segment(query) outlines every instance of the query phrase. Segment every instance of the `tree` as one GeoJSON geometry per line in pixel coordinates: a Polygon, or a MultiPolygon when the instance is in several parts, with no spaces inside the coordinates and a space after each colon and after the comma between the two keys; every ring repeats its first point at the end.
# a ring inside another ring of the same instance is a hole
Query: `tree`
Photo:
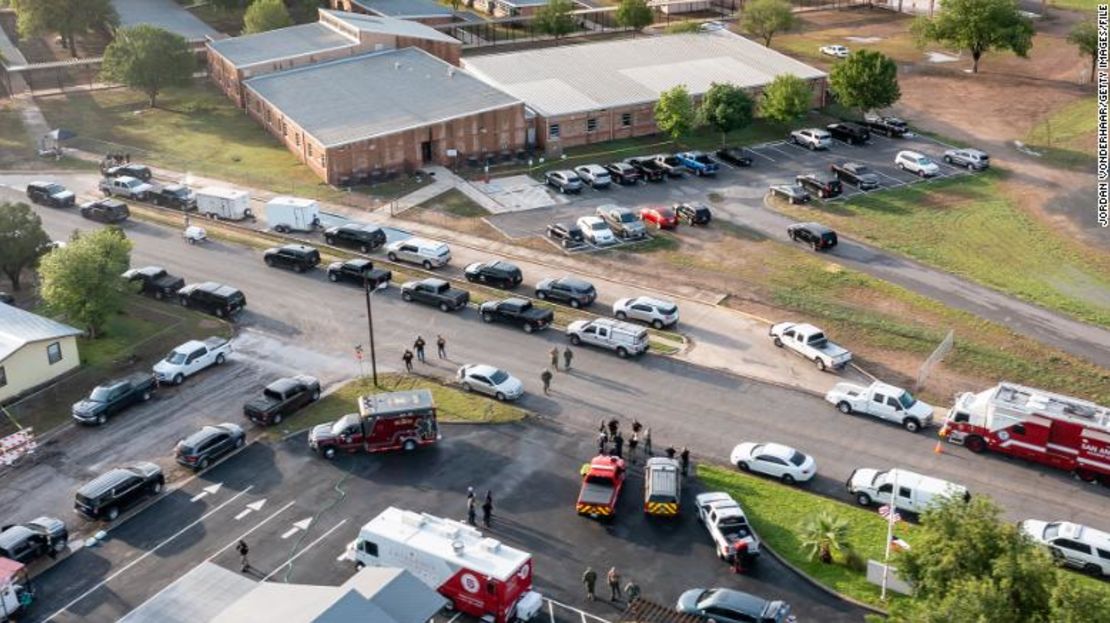
{"type": "Polygon", "coordinates": [[[812,93],[809,85],[802,79],[791,74],[783,74],[776,77],[771,84],[764,88],[759,107],[761,117],[782,123],[788,123],[803,118],[810,108],[812,101],[812,93]]]}
{"type": "Polygon", "coordinates": [[[244,34],[259,33],[291,26],[293,21],[283,0],[253,0],[244,14],[244,34]]]}
{"type": "Polygon", "coordinates": [[[1110,596],[1104,591],[1098,591],[1089,586],[1060,577],[1051,595],[1052,623],[1088,623],[1092,620],[1091,613],[1110,613],[1110,596]]]}
{"type": "Polygon", "coordinates": [[[118,227],[107,227],[77,236],[65,247],[54,250],[43,257],[40,263],[41,294],[46,305],[52,312],[62,314],[71,322],[82,324],[91,338],[96,338],[109,317],[120,310],[126,291],[126,281],[120,276],[129,267],[132,244],[118,227]]]}
{"type": "Polygon", "coordinates": [[[572,0],[551,0],[547,4],[539,8],[535,15],[535,24],[537,29],[558,39],[574,31],[577,26],[572,13],[575,7],[572,0]]]}
{"type": "Polygon", "coordinates": [[[849,526],[848,522],[842,518],[827,511],[823,511],[807,520],[802,526],[800,535],[801,546],[808,555],[810,560],[819,560],[824,564],[831,564],[834,559],[834,555],[851,550],[847,540],[849,526]]]}
{"type": "Polygon", "coordinates": [[[930,41],[936,41],[956,48],[970,50],[973,59],[972,72],[977,73],[980,59],[985,52],[992,50],[1008,50],[1025,59],[1033,43],[1034,29],[1031,20],[1021,14],[1016,0],[941,0],[940,9],[934,17],[921,16],[915,19],[911,30],[920,44],[930,41]]]}
{"type": "Polygon", "coordinates": [[[645,0],[621,0],[616,13],[616,20],[617,24],[623,27],[632,29],[635,34],[654,22],[654,13],[645,0]]]}
{"type": "Polygon", "coordinates": [[[699,111],[699,119],[700,123],[711,126],[721,134],[721,141],[723,146],[728,133],[746,127],[752,122],[754,111],[754,102],[744,90],[734,85],[725,83],[712,83],[702,101],[699,111]]]}
{"type": "Polygon", "coordinates": [[[25,203],[14,203],[2,202],[0,206],[0,268],[11,282],[13,290],[20,290],[20,277],[22,270],[36,262],[50,239],[43,229],[40,217],[25,203]]]}
{"type": "Polygon", "coordinates": [[[770,47],[772,37],[777,33],[790,30],[794,26],[795,20],[791,4],[786,0],[751,0],[743,12],[741,19],[741,26],[744,32],[752,36],[763,39],[766,47],[770,47]]]}
{"type": "Polygon", "coordinates": [[[1068,36],[1067,41],[1077,47],[1080,54],[1085,56],[1089,56],[1091,60],[1091,69],[1089,82],[1094,83],[1097,69],[1098,51],[1098,29],[1093,19],[1086,19],[1076,24],[1068,36]]]}
{"type": "Polygon", "coordinates": [[[195,58],[184,38],[179,35],[146,24],[118,30],[114,39],[105,51],[100,75],[106,80],[120,83],[143,92],[149,97],[149,107],[155,108],[158,94],[168,87],[187,85],[191,80],[196,64],[195,58]]]}
{"type": "Polygon", "coordinates": [[[660,130],[670,135],[673,140],[677,141],[692,129],[696,120],[695,111],[692,99],[684,85],[678,85],[661,93],[659,98],[654,108],[655,121],[660,130]]]}
{"type": "Polygon", "coordinates": [[[107,30],[119,24],[119,18],[110,0],[14,0],[12,5],[17,14],[17,26],[20,34],[25,37],[37,36],[49,32],[58,32],[72,56],[76,56],[75,37],[96,29],[107,30]]]}
{"type": "Polygon", "coordinates": [[[860,109],[861,113],[889,106],[897,101],[901,95],[897,77],[897,65],[892,59],[879,52],[868,50],[861,50],[851,54],[848,58],[834,65],[829,75],[829,86],[841,105],[860,109]]]}

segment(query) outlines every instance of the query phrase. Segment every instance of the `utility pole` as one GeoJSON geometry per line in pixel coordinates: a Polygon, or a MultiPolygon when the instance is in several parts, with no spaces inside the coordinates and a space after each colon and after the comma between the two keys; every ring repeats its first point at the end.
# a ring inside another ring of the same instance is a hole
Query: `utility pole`
{"type": "Polygon", "coordinates": [[[378,380],[376,364],[376,357],[371,299],[373,291],[370,286],[370,282],[368,276],[364,276],[364,285],[367,311],[370,355],[372,374],[373,386],[378,387],[378,380]]]}

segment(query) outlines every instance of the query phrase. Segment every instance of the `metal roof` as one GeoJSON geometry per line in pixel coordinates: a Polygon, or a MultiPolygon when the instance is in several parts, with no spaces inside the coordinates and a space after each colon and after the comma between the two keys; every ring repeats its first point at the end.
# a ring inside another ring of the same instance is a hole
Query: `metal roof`
{"type": "Polygon", "coordinates": [[[204,41],[207,37],[216,38],[224,36],[173,0],[111,0],[120,18],[120,26],[126,27],[147,24],[153,25],[182,36],[189,41],[204,41]]]}
{"type": "Polygon", "coordinates": [[[655,102],[662,91],[684,84],[693,96],[704,93],[713,82],[730,83],[743,88],[760,87],[770,83],[776,76],[789,73],[805,79],[825,77],[825,73],[726,30],[707,33],[667,35],[576,45],[566,45],[527,51],[463,58],[463,66],[477,76],[519,98],[541,115],[554,116],[621,106],[655,102]]]}
{"type": "Polygon", "coordinates": [[[358,43],[351,38],[319,22],[315,22],[212,42],[209,46],[239,68],[266,62],[270,62],[326,50],[355,46],[358,43]]]}
{"type": "Polygon", "coordinates": [[[35,342],[65,337],[83,335],[82,331],[64,324],[0,302],[0,362],[27,344],[35,342]]]}
{"type": "Polygon", "coordinates": [[[275,107],[325,147],[334,147],[517,104],[519,100],[418,48],[405,48],[353,57],[252,78],[244,83],[255,94],[275,107]]]}
{"type": "Polygon", "coordinates": [[[320,14],[330,16],[360,31],[394,35],[398,36],[441,41],[451,43],[460,44],[459,40],[429,26],[415,21],[324,9],[320,9],[320,14]]]}
{"type": "Polygon", "coordinates": [[[454,14],[451,9],[432,0],[352,0],[352,3],[368,11],[381,15],[398,18],[412,17],[452,16],[454,14]]]}

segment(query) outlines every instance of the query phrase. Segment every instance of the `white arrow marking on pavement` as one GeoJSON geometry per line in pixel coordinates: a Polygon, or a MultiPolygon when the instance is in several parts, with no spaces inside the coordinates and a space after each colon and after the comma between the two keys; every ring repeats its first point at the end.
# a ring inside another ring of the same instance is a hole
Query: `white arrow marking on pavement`
{"type": "Polygon", "coordinates": [[[209,495],[213,495],[217,493],[220,489],[222,487],[222,483],[216,483],[216,484],[206,487],[201,492],[194,496],[190,500],[191,502],[195,502],[209,495]]]}
{"type": "Polygon", "coordinates": [[[257,511],[262,508],[266,501],[265,499],[262,499],[247,505],[245,509],[235,516],[235,520],[240,520],[245,517],[253,511],[257,511]]]}
{"type": "Polygon", "coordinates": [[[292,528],[281,535],[282,540],[289,538],[297,532],[307,530],[309,525],[311,524],[312,518],[307,518],[305,519],[294,523],[292,528]]]}

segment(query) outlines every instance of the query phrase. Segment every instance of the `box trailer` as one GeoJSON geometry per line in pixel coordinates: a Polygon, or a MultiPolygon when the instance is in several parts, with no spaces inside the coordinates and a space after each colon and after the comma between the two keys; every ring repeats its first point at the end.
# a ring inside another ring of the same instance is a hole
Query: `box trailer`
{"type": "Polygon", "coordinates": [[[250,206],[250,195],[246,191],[221,187],[210,186],[198,189],[195,194],[196,204],[198,213],[211,218],[233,220],[241,220],[254,217],[250,206]]]}
{"type": "Polygon", "coordinates": [[[315,200],[286,196],[278,196],[268,201],[265,206],[265,217],[270,229],[279,233],[285,233],[294,231],[305,232],[310,232],[320,227],[320,211],[319,204],[315,200]]]}

